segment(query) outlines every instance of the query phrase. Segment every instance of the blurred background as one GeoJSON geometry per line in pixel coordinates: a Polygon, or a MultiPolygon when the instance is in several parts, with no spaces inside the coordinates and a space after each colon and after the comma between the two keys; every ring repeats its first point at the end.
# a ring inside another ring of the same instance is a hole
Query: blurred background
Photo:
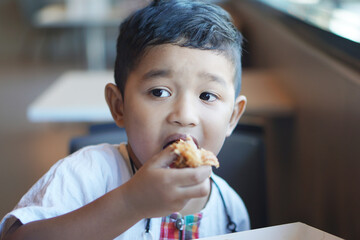
{"type": "MultiPolygon", "coordinates": [[[[248,96],[249,104],[245,115],[240,124],[260,127],[264,130],[266,183],[267,226],[300,221],[346,239],[360,239],[360,187],[360,70],[360,0],[230,0],[226,1],[214,1],[229,11],[245,38],[243,58],[244,71],[243,80],[243,94],[248,96]]],[[[72,138],[88,134],[90,126],[111,121],[109,112],[104,108],[103,87],[106,82],[113,81],[112,73],[115,56],[115,46],[119,24],[127,15],[148,2],[143,0],[0,0],[0,205],[0,218],[10,211],[23,195],[55,162],[69,154],[69,145],[72,138]],[[85,83],[89,86],[85,91],[81,87],[85,83]]]]}

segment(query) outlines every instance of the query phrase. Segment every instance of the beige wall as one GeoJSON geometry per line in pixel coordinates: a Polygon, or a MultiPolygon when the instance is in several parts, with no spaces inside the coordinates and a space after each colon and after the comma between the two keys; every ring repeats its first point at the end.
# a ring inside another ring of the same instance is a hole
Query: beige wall
{"type": "Polygon", "coordinates": [[[318,50],[304,41],[280,20],[272,17],[272,15],[257,8],[255,4],[244,1],[233,1],[233,11],[243,27],[245,36],[248,40],[249,53],[253,66],[260,69],[266,68],[275,71],[281,77],[278,79],[282,86],[291,97],[295,105],[295,116],[293,122],[281,121],[273,123],[278,134],[283,137],[285,151],[281,151],[282,146],[277,146],[277,150],[269,150],[270,154],[277,152],[277,156],[271,155],[268,163],[270,224],[278,224],[296,221],[300,221],[347,239],[360,239],[360,186],[360,74],[343,65],[335,59],[318,50]],[[286,156],[287,149],[293,150],[286,156]]]}

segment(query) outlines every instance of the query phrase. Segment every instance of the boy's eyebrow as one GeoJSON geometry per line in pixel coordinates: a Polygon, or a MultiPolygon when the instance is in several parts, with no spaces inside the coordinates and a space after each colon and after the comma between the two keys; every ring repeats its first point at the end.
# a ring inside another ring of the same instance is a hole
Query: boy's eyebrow
{"type": "Polygon", "coordinates": [[[154,69],[156,70],[151,70],[145,74],[142,78],[143,80],[147,80],[160,77],[166,77],[171,75],[171,71],[170,70],[158,69],[154,69]]]}
{"type": "MultiPolygon", "coordinates": [[[[148,71],[150,72],[145,73],[143,77],[142,78],[143,81],[149,80],[161,77],[167,77],[171,76],[172,72],[171,70],[163,69],[157,69],[153,70],[148,71]]],[[[227,82],[221,77],[215,74],[210,73],[206,72],[203,72],[199,74],[200,78],[207,79],[218,83],[224,86],[228,85],[227,84],[227,82]]]]}
{"type": "Polygon", "coordinates": [[[200,77],[205,78],[218,83],[224,86],[228,85],[227,84],[227,82],[221,77],[217,75],[205,72],[200,74],[200,77]]]}

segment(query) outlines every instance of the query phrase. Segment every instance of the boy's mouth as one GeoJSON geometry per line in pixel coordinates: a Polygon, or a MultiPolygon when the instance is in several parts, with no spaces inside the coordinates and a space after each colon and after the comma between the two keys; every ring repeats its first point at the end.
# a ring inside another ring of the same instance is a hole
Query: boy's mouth
{"type": "Polygon", "coordinates": [[[173,140],[175,141],[168,142],[168,143],[164,145],[163,149],[167,148],[168,146],[176,142],[181,141],[179,140],[173,140]]]}
{"type": "MultiPolygon", "coordinates": [[[[181,140],[186,141],[187,137],[187,135],[185,134],[175,134],[170,136],[166,139],[165,144],[163,147],[163,149],[164,149],[173,143],[177,142],[181,140]]],[[[190,136],[193,140],[195,144],[197,147],[198,149],[199,147],[197,140],[194,137],[190,136]]]]}

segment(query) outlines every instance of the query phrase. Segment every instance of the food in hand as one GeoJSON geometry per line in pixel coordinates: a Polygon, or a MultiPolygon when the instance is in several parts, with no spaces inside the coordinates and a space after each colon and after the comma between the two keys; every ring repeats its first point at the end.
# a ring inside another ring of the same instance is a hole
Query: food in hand
{"type": "Polygon", "coordinates": [[[170,145],[174,153],[178,156],[176,160],[172,163],[171,167],[180,168],[192,167],[193,168],[205,165],[215,166],[217,168],[219,167],[219,163],[217,157],[213,153],[202,148],[199,149],[190,136],[187,136],[185,141],[181,139],[178,141],[170,145]]]}

